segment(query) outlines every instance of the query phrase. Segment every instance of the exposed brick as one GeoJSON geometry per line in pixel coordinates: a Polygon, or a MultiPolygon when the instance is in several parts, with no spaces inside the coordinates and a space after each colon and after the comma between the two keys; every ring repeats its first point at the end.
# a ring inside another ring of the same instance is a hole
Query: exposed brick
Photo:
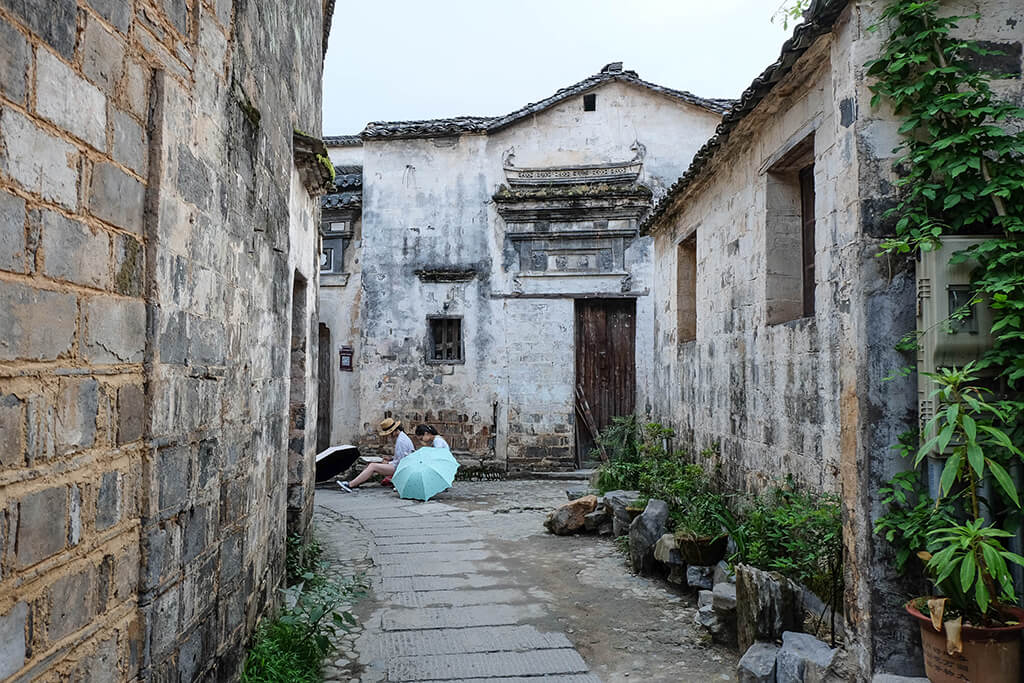
{"type": "Polygon", "coordinates": [[[114,471],[104,473],[102,478],[97,497],[95,522],[97,530],[104,530],[118,523],[121,518],[121,476],[119,472],[114,471]]]}
{"type": "Polygon", "coordinates": [[[58,455],[90,447],[96,442],[96,420],[98,408],[99,386],[95,379],[63,378],[60,382],[60,390],[56,413],[57,425],[56,434],[58,455]]]}
{"type": "Polygon", "coordinates": [[[21,114],[11,109],[2,109],[0,116],[0,169],[8,174],[26,190],[40,194],[43,198],[72,209],[77,206],[78,200],[79,155],[76,147],[43,131],[21,114]]]}
{"type": "Polygon", "coordinates": [[[29,58],[29,49],[28,44],[23,35],[7,22],[0,19],[0,92],[12,100],[20,104],[24,104],[27,92],[27,70],[29,58]]]}
{"type": "Polygon", "coordinates": [[[0,290],[0,330],[6,331],[0,337],[0,360],[52,360],[69,351],[75,335],[77,312],[76,298],[69,294],[39,290],[22,284],[7,283],[0,290]]]}
{"type": "Polygon", "coordinates": [[[145,304],[140,300],[122,299],[111,297],[93,297],[86,300],[83,306],[83,313],[86,327],[84,353],[86,360],[96,363],[133,363],[142,361],[145,346],[146,320],[145,304]]]}
{"type": "Polygon", "coordinates": [[[83,34],[82,61],[82,68],[84,75],[108,95],[113,95],[114,88],[123,71],[125,55],[125,45],[123,41],[109,32],[97,21],[90,17],[83,34]]]}
{"type": "Polygon", "coordinates": [[[47,634],[51,642],[59,640],[86,625],[96,613],[96,594],[94,586],[94,568],[90,568],[58,579],[50,589],[50,611],[47,634]]]}
{"type": "Polygon", "coordinates": [[[7,270],[20,273],[26,272],[25,262],[26,254],[26,209],[24,200],[8,193],[0,190],[0,270],[7,270]]]}
{"type": "Polygon", "coordinates": [[[18,601],[10,611],[0,617],[0,679],[5,680],[16,672],[23,666],[26,656],[26,624],[28,617],[28,604],[18,601]]]}
{"type": "Polygon", "coordinates": [[[41,246],[43,250],[44,273],[53,278],[96,288],[108,288],[111,282],[110,269],[110,247],[109,236],[104,231],[94,231],[79,222],[50,211],[43,211],[41,218],[41,246]]]}
{"type": "Polygon", "coordinates": [[[142,386],[131,384],[119,387],[117,397],[117,444],[122,444],[134,441],[143,436],[145,415],[144,408],[144,396],[142,386]]]}
{"type": "Polygon", "coordinates": [[[114,159],[143,176],[146,170],[147,149],[144,131],[141,125],[129,114],[119,110],[113,110],[111,117],[113,125],[113,139],[112,152],[114,159]]]}
{"type": "Polygon", "coordinates": [[[106,98],[100,90],[76,74],[69,66],[46,50],[41,48],[36,50],[36,111],[43,117],[100,150],[106,150],[106,98]],[[74,93],[74,97],[69,97],[69,93],[74,93]]]}
{"type": "Polygon", "coordinates": [[[77,7],[76,0],[53,0],[43,3],[32,0],[0,0],[0,6],[9,10],[19,19],[25,23],[32,32],[38,35],[59,53],[70,60],[73,56],[76,38],[77,7]]]}
{"type": "Polygon", "coordinates": [[[59,486],[28,495],[19,501],[19,518],[17,534],[17,562],[19,567],[28,567],[59,552],[64,549],[67,537],[68,499],[67,487],[59,486]]]}
{"type": "Polygon", "coordinates": [[[101,163],[93,168],[92,178],[89,195],[89,209],[92,214],[119,227],[140,235],[142,230],[144,202],[144,186],[138,181],[111,164],[101,163]]]}
{"type": "Polygon", "coordinates": [[[6,396],[0,395],[0,467],[8,467],[20,465],[24,462],[24,437],[25,403],[15,395],[11,394],[6,396]]]}

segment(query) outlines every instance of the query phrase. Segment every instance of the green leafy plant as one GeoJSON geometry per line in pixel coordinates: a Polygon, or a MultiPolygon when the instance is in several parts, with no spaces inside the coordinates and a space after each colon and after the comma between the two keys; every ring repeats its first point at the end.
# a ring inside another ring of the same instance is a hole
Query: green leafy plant
{"type": "Polygon", "coordinates": [[[895,475],[888,485],[881,488],[882,504],[887,506],[887,512],[876,521],[874,532],[883,536],[895,549],[896,570],[902,573],[908,570],[908,562],[920,552],[929,553],[937,549],[937,539],[932,533],[956,523],[956,510],[952,496],[936,503],[928,494],[917,471],[912,470],[895,475]]]}

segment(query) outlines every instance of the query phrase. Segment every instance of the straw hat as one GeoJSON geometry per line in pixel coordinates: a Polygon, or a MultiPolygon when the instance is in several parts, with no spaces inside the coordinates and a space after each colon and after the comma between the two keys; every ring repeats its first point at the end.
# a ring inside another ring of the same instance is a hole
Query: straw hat
{"type": "Polygon", "coordinates": [[[386,418],[378,424],[378,436],[385,436],[391,434],[401,426],[401,422],[390,418],[386,418]]]}

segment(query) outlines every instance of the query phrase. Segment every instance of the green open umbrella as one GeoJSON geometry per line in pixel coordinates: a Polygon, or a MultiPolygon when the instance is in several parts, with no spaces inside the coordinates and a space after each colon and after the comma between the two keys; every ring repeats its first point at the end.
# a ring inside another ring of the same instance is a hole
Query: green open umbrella
{"type": "Polygon", "coordinates": [[[441,448],[423,447],[402,458],[391,480],[401,498],[414,499],[426,501],[435,495],[451,486],[459,466],[449,449],[441,448]]]}

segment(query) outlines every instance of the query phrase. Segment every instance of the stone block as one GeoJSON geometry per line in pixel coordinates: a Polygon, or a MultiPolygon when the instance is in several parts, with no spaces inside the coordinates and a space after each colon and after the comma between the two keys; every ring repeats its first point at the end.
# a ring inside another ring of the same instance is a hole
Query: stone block
{"type": "Polygon", "coordinates": [[[123,70],[125,55],[125,42],[104,28],[99,21],[89,17],[82,38],[82,70],[85,76],[106,93],[111,96],[123,70]]]}
{"type": "Polygon", "coordinates": [[[137,363],[142,361],[146,342],[146,306],[141,300],[110,297],[93,297],[86,300],[83,310],[85,321],[84,356],[90,363],[137,363]]]}
{"type": "Polygon", "coordinates": [[[559,535],[569,535],[583,530],[585,526],[585,516],[595,510],[597,503],[597,497],[593,495],[588,495],[569,501],[550,513],[543,524],[549,532],[559,535]]]}
{"type": "Polygon", "coordinates": [[[106,151],[106,99],[102,91],[82,78],[69,66],[45,49],[36,49],[36,110],[39,115],[99,150],[106,151]],[[69,93],[74,93],[74,97],[68,97],[69,93]]]}
{"type": "Polygon", "coordinates": [[[27,90],[27,73],[30,54],[28,44],[23,35],[9,23],[0,19],[0,92],[11,100],[20,104],[25,104],[27,90]]]}
{"type": "Polygon", "coordinates": [[[70,60],[73,56],[77,33],[77,0],[52,0],[42,3],[31,0],[0,0],[0,7],[6,8],[27,25],[29,29],[57,51],[61,55],[70,60]]]}
{"type": "Polygon", "coordinates": [[[713,602],[713,592],[710,590],[699,590],[698,592],[697,605],[699,609],[706,606],[711,606],[713,602]]]}
{"type": "Polygon", "coordinates": [[[94,231],[81,223],[50,211],[43,211],[41,217],[41,243],[44,261],[43,272],[54,279],[69,281],[84,286],[105,289],[110,286],[110,248],[109,237],[105,231],[94,231]]]}
{"type": "Polygon", "coordinates": [[[91,566],[87,569],[58,579],[50,589],[50,617],[47,628],[47,634],[51,642],[57,641],[69,635],[89,623],[96,612],[96,592],[93,579],[95,570],[91,566]]]}
{"type": "Polygon", "coordinates": [[[203,161],[195,157],[186,145],[180,144],[177,149],[178,163],[177,182],[178,190],[184,199],[202,209],[209,211],[213,197],[213,181],[211,172],[203,161]]]}
{"type": "Polygon", "coordinates": [[[704,566],[688,566],[686,569],[686,582],[689,587],[698,589],[709,590],[714,587],[714,567],[704,566]]]}
{"type": "Polygon", "coordinates": [[[735,574],[731,569],[725,560],[720,560],[714,568],[713,581],[714,584],[726,582],[731,583],[735,583],[735,574]]]}
{"type": "Polygon", "coordinates": [[[159,490],[158,497],[160,511],[168,511],[172,514],[184,508],[187,501],[191,476],[191,456],[189,450],[185,447],[166,448],[158,452],[156,465],[159,490]]]}
{"type": "Polygon", "coordinates": [[[117,444],[122,444],[134,441],[142,437],[145,425],[144,396],[143,387],[130,383],[119,388],[117,394],[117,444]]]}
{"type": "Polygon", "coordinates": [[[0,468],[18,466],[24,462],[24,446],[25,402],[12,394],[7,395],[0,395],[0,468]]]}
{"type": "Polygon", "coordinates": [[[0,360],[53,360],[69,351],[75,335],[77,312],[76,299],[73,295],[36,289],[32,287],[15,283],[6,283],[0,290],[0,330],[6,330],[0,341],[0,360]]]}
{"type": "Polygon", "coordinates": [[[173,647],[179,633],[180,595],[180,588],[176,586],[154,600],[147,624],[147,636],[154,661],[161,658],[173,647]]]}
{"type": "Polygon", "coordinates": [[[140,175],[144,176],[147,169],[147,147],[145,133],[141,125],[128,113],[114,109],[111,116],[113,137],[112,152],[114,159],[131,169],[140,175]]]}
{"type": "Polygon", "coordinates": [[[716,611],[723,612],[735,611],[737,608],[737,594],[735,585],[727,583],[721,583],[714,586],[712,604],[716,611]]]}
{"type": "Polygon", "coordinates": [[[82,528],[82,495],[81,490],[78,485],[72,484],[69,488],[69,510],[68,517],[69,529],[68,538],[69,546],[73,547],[79,544],[81,540],[82,528]]]}
{"type": "Polygon", "coordinates": [[[17,536],[17,563],[20,568],[28,567],[59,552],[65,548],[68,528],[68,492],[66,486],[58,486],[28,495],[20,500],[17,536]]]}
{"type": "Polygon", "coordinates": [[[785,631],[782,638],[782,646],[778,653],[776,679],[778,683],[804,683],[806,666],[811,662],[818,670],[827,670],[831,665],[837,651],[830,648],[823,642],[808,634],[804,633],[785,631]]]}
{"type": "Polygon", "coordinates": [[[640,498],[640,493],[636,491],[627,491],[617,490],[608,492],[604,496],[604,504],[609,509],[612,516],[613,526],[613,535],[617,537],[628,533],[630,524],[632,519],[625,508],[635,502],[640,498]]]}
{"type": "Polygon", "coordinates": [[[26,423],[26,443],[25,454],[30,465],[53,457],[56,452],[56,411],[54,405],[55,401],[48,393],[32,395],[27,400],[26,423]]]}
{"type": "MultiPolygon", "coordinates": [[[[24,200],[6,192],[0,190],[0,269],[20,273],[26,273],[26,233],[25,228],[27,212],[24,200]]],[[[2,44],[0,44],[0,58],[2,58],[2,44]]]]}
{"type": "Polygon", "coordinates": [[[730,646],[735,643],[735,622],[716,612],[710,604],[699,608],[695,616],[695,623],[703,627],[711,636],[714,642],[730,646]]]}
{"type": "Polygon", "coordinates": [[[89,3],[96,12],[110,23],[122,33],[126,33],[130,27],[133,14],[133,4],[132,0],[89,0],[89,3]]]}
{"type": "Polygon", "coordinates": [[[95,442],[97,430],[97,415],[99,404],[99,386],[97,381],[93,379],[61,378],[59,386],[59,394],[56,408],[56,447],[59,455],[91,447],[95,442]]]}
{"type": "MultiPolygon", "coordinates": [[[[122,103],[138,117],[145,117],[148,109],[148,91],[151,74],[148,66],[142,63],[129,60],[126,65],[122,84],[123,96],[122,103]]],[[[110,0],[114,3],[122,0],[110,0]]]]}
{"type": "Polygon", "coordinates": [[[6,680],[19,670],[24,664],[27,652],[26,641],[26,628],[28,617],[28,605],[23,602],[18,602],[5,614],[0,617],[0,679],[6,680]]]}
{"type": "Polygon", "coordinates": [[[114,165],[107,163],[94,165],[89,193],[89,209],[92,215],[136,234],[141,234],[143,226],[144,201],[145,189],[142,183],[126,174],[114,165]]]}
{"type": "Polygon", "coordinates": [[[629,542],[631,566],[635,572],[649,572],[655,567],[654,548],[657,542],[665,533],[669,510],[666,502],[652,498],[648,503],[644,511],[633,520],[629,529],[629,542]]]}
{"type": "Polygon", "coordinates": [[[75,146],[44,131],[23,115],[9,108],[4,108],[0,113],[0,168],[25,190],[39,194],[45,199],[71,209],[77,208],[78,199],[79,155],[75,146]]]}
{"type": "Polygon", "coordinates": [[[757,640],[773,642],[782,638],[783,632],[796,630],[802,627],[804,618],[803,591],[797,584],[776,573],[769,573],[747,565],[736,565],[737,626],[739,647],[744,651],[757,640]]]}
{"type": "Polygon", "coordinates": [[[97,496],[95,522],[97,530],[101,531],[111,527],[120,521],[122,512],[121,499],[121,476],[119,472],[113,471],[103,473],[97,496]]]}
{"type": "Polygon", "coordinates": [[[118,666],[119,659],[117,647],[117,639],[113,637],[100,643],[94,653],[79,665],[72,680],[82,683],[107,683],[120,679],[121,675],[118,666]]]}
{"type": "Polygon", "coordinates": [[[738,664],[737,675],[739,683],[776,683],[776,658],[780,648],[775,644],[758,641],[749,647],[740,659],[738,664]]]}
{"type": "Polygon", "coordinates": [[[129,236],[119,234],[114,237],[114,291],[125,296],[141,297],[144,287],[144,276],[145,258],[142,246],[137,240],[129,236]]]}

